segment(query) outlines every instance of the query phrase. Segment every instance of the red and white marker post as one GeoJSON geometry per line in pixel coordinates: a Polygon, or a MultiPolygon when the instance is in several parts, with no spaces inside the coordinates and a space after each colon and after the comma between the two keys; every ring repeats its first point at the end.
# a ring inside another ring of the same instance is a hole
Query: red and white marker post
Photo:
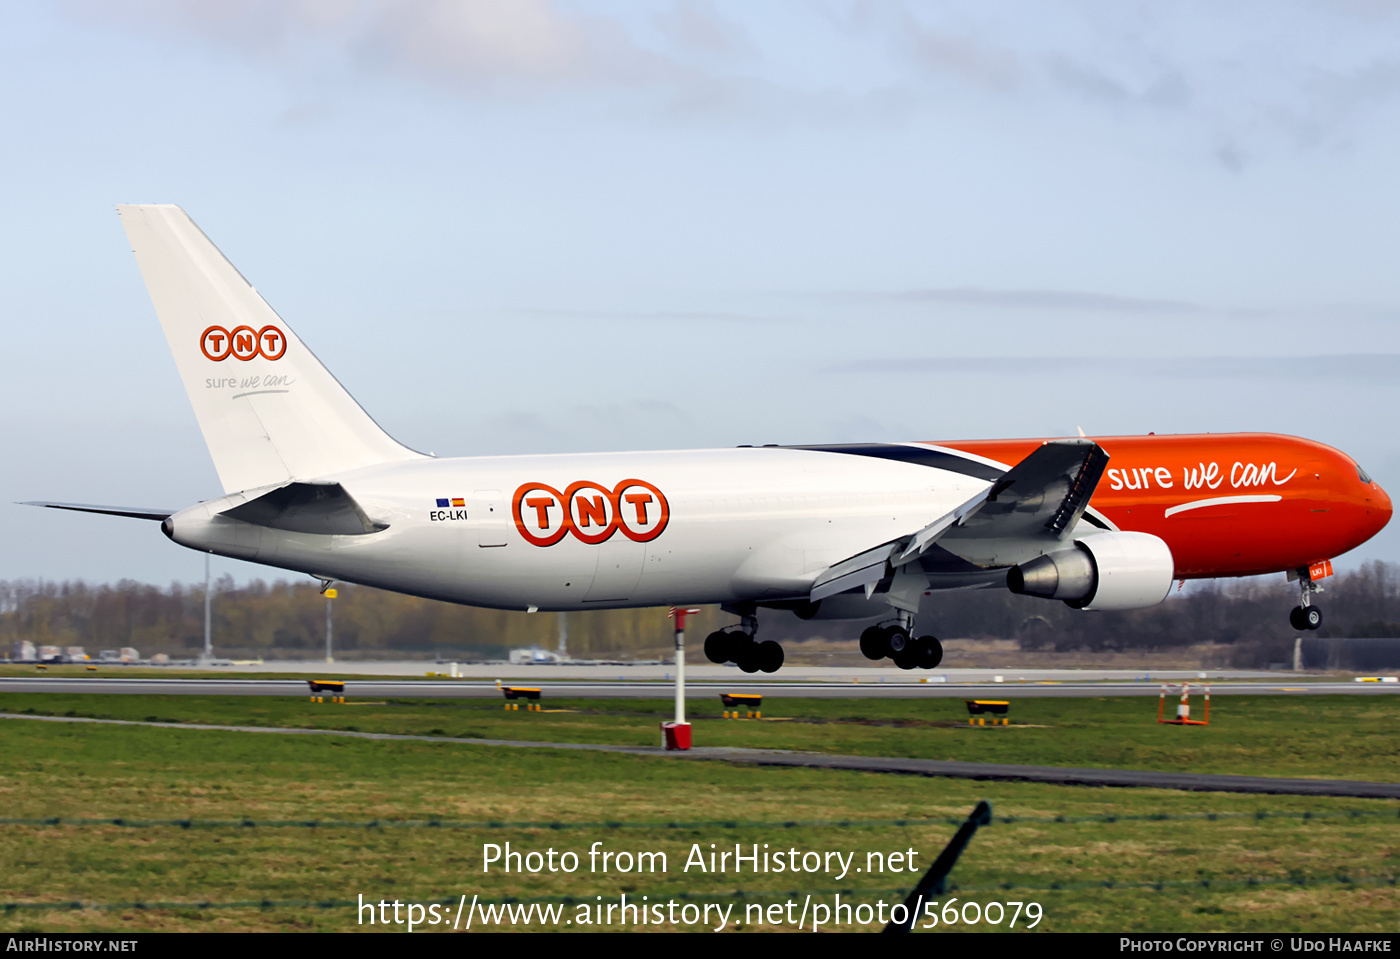
{"type": "Polygon", "coordinates": [[[685,721],[685,663],[684,628],[686,616],[699,614],[702,610],[693,608],[678,608],[672,607],[667,616],[675,621],[675,656],[676,672],[674,721],[662,723],[663,745],[665,749],[688,750],[691,746],[691,725],[685,721]]]}

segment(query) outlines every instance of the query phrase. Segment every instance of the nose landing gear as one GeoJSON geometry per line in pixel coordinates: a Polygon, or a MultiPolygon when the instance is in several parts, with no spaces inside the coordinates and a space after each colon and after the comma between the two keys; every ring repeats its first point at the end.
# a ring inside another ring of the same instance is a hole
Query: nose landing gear
{"type": "Polygon", "coordinates": [[[1314,606],[1308,605],[1293,608],[1290,612],[1289,619],[1292,628],[1296,630],[1315,630],[1320,627],[1322,620],[1321,610],[1314,606]]]}
{"type": "Polygon", "coordinates": [[[1296,630],[1317,630],[1322,622],[1322,614],[1320,609],[1312,604],[1312,595],[1322,591],[1322,587],[1318,586],[1313,580],[1310,569],[1302,568],[1297,571],[1297,577],[1301,590],[1301,604],[1290,611],[1289,618],[1290,625],[1296,630]]]}

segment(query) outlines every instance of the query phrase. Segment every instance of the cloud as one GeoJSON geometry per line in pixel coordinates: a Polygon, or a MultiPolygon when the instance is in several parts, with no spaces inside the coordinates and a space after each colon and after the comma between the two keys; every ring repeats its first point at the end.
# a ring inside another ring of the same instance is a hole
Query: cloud
{"type": "Polygon", "coordinates": [[[857,298],[1002,309],[1059,310],[1141,313],[1193,313],[1202,311],[1203,307],[1189,302],[1167,299],[1142,298],[1081,291],[1032,289],[1016,290],[996,290],[971,287],[947,287],[871,293],[851,293],[842,295],[857,298]]]}
{"type": "Polygon", "coordinates": [[[737,24],[720,16],[714,9],[712,4],[703,0],[681,0],[654,17],[655,24],[677,49],[728,60],[754,58],[758,52],[744,30],[737,24]]]}
{"type": "Polygon", "coordinates": [[[905,17],[904,22],[903,42],[908,48],[915,63],[928,72],[953,76],[983,88],[996,91],[1012,91],[1021,85],[1025,69],[1016,53],[968,36],[961,36],[929,28],[912,17],[905,17]]]}
{"type": "Polygon", "coordinates": [[[1014,18],[996,5],[974,3],[906,4],[869,0],[827,0],[793,5],[719,5],[710,0],[660,0],[608,6],[548,0],[64,0],[71,16],[144,34],[163,31],[264,60],[290,72],[338,78],[345,73],[408,78],[469,98],[496,95],[561,96],[620,91],[677,119],[750,118],[763,122],[895,124],[919,112],[935,116],[971,95],[994,98],[1034,115],[1067,104],[1121,118],[1133,112],[1157,120],[1166,110],[1188,122],[1199,154],[1233,171],[1277,141],[1304,148],[1344,144],[1358,131],[1377,125],[1382,108],[1400,101],[1400,59],[1393,51],[1394,5],[1374,0],[1283,0],[1287,15],[1263,19],[1249,7],[1178,5],[1167,13],[1136,4],[1020,5],[1014,18]]]}
{"type": "Polygon", "coordinates": [[[824,372],[834,374],[890,374],[1045,376],[1054,377],[1109,374],[1182,380],[1283,380],[1297,384],[1323,380],[1391,386],[1400,385],[1400,354],[1345,354],[1337,355],[1265,357],[1178,357],[1172,358],[1053,356],[1027,357],[897,357],[860,360],[828,367],[824,372]]]}
{"type": "Polygon", "coordinates": [[[1184,75],[1176,68],[1161,68],[1145,83],[1135,84],[1113,77],[1106,71],[1062,53],[1053,53],[1043,59],[1044,68],[1049,78],[1065,90],[1090,102],[1112,106],[1127,106],[1140,105],[1157,108],[1179,107],[1188,103],[1191,95],[1190,87],[1184,75]]]}
{"type": "Polygon", "coordinates": [[[616,311],[533,308],[511,309],[512,314],[542,319],[607,321],[628,322],[722,322],[746,324],[795,322],[793,317],[709,311],[616,311]]]}
{"type": "Polygon", "coordinates": [[[603,17],[563,12],[547,0],[363,0],[358,4],[327,0],[248,0],[236,3],[210,3],[199,0],[75,0],[69,6],[87,18],[115,20],[137,27],[164,26],[258,57],[297,66],[326,61],[379,72],[404,74],[464,92],[497,89],[520,91],[557,87],[644,85],[674,81],[681,70],[674,61],[639,47],[619,22],[603,17]]]}

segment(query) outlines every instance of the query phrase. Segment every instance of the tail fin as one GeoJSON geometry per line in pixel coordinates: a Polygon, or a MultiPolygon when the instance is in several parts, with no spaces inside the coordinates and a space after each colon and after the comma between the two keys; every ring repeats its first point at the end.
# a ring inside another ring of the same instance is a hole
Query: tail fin
{"type": "Polygon", "coordinates": [[[365,412],[181,209],[173,205],[130,205],[117,208],[226,493],[298,480],[307,480],[349,469],[423,456],[394,441],[365,412]]]}

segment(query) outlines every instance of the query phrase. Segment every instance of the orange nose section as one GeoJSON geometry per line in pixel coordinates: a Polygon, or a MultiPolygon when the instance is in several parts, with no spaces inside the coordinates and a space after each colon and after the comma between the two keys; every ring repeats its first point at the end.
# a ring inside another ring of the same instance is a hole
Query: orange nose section
{"type": "Polygon", "coordinates": [[[1366,505],[1368,513],[1368,519],[1372,525],[1367,537],[1373,536],[1386,526],[1390,520],[1393,512],[1393,508],[1391,499],[1378,483],[1373,483],[1366,496],[1366,505]]]}

